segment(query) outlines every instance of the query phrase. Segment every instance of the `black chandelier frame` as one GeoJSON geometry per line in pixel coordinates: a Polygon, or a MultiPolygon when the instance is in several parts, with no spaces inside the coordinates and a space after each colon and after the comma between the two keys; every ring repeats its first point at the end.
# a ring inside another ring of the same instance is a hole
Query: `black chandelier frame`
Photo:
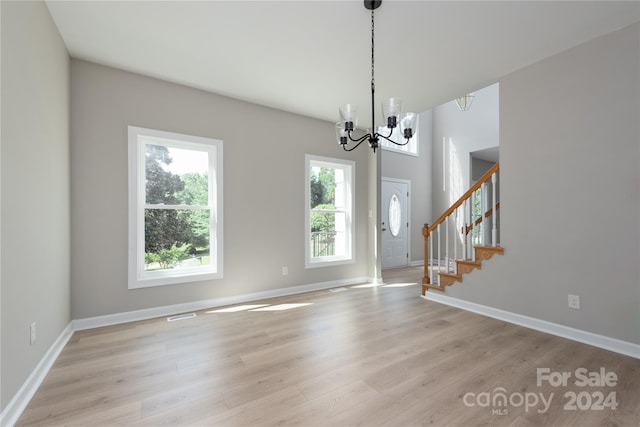
{"type": "MultiPolygon", "coordinates": [[[[390,138],[398,124],[398,120],[395,115],[387,117],[386,127],[390,130],[387,136],[376,131],[367,133],[361,137],[355,138],[352,136],[355,130],[353,121],[345,121],[342,129],[340,121],[337,125],[339,134],[338,136],[340,144],[345,151],[353,151],[365,141],[367,140],[374,153],[379,146],[380,137],[398,146],[404,146],[408,144],[413,136],[413,132],[411,128],[405,128],[403,131],[404,142],[399,143],[390,138]],[[347,147],[350,141],[356,144],[351,147],[347,147]]],[[[371,97],[371,106],[372,128],[375,128],[375,25],[374,12],[381,4],[383,0],[364,0],[364,5],[366,9],[371,10],[371,79],[370,83],[371,97]]]]}

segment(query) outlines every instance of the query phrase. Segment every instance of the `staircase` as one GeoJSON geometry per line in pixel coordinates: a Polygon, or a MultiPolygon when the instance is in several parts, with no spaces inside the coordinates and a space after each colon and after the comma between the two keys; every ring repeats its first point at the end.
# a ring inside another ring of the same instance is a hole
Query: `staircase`
{"type": "Polygon", "coordinates": [[[445,287],[463,281],[463,276],[481,268],[483,261],[489,261],[495,254],[504,255],[504,249],[498,245],[499,229],[498,211],[500,204],[497,200],[499,163],[496,163],[432,225],[425,224],[423,229],[425,261],[422,288],[423,295],[430,289],[444,291],[445,287]],[[458,259],[458,246],[462,256],[458,259]]]}

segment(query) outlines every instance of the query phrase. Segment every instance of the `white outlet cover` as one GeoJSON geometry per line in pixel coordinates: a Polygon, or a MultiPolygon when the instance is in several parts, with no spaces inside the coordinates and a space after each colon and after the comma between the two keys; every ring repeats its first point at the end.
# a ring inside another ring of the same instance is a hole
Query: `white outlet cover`
{"type": "Polygon", "coordinates": [[[576,295],[568,295],[568,305],[570,308],[579,309],[580,309],[580,297],[576,295]]]}

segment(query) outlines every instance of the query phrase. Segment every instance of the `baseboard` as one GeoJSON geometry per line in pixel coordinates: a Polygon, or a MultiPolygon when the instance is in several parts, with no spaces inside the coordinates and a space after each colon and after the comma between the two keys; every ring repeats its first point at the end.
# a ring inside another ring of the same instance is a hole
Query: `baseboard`
{"type": "Polygon", "coordinates": [[[337,280],[277,289],[241,295],[203,300],[186,303],[164,306],[94,317],[73,320],[73,330],[77,331],[155,318],[173,315],[181,313],[254,301],[327,289],[339,286],[349,286],[368,282],[369,278],[363,277],[344,280],[337,280]]]}
{"type": "Polygon", "coordinates": [[[365,281],[361,282],[363,283],[372,284],[382,284],[384,283],[382,277],[378,278],[373,277],[369,276],[371,277],[367,277],[365,281]]]}
{"type": "Polygon", "coordinates": [[[71,337],[74,331],[71,321],[61,333],[40,361],[0,415],[0,425],[5,426],[13,426],[18,420],[20,416],[39,387],[49,371],[71,337]]]}
{"type": "Polygon", "coordinates": [[[409,264],[410,267],[415,267],[424,266],[424,260],[417,260],[415,261],[410,261],[409,264]]]}
{"type": "Polygon", "coordinates": [[[625,355],[638,359],[640,359],[640,345],[617,339],[604,336],[562,325],[514,313],[467,301],[434,292],[427,292],[423,298],[432,301],[448,305],[472,312],[501,320],[514,324],[547,333],[590,345],[625,355]]]}

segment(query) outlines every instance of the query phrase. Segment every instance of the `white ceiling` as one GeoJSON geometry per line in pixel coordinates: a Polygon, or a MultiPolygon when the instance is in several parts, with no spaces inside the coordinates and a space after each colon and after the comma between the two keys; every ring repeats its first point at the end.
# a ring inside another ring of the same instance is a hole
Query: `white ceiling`
{"type": "MultiPolygon", "coordinates": [[[[214,92],[247,101],[326,120],[337,121],[338,105],[355,102],[362,109],[361,125],[370,123],[370,11],[365,9],[361,0],[324,1],[237,1],[48,1],[47,5],[71,56],[214,92]]],[[[376,103],[391,96],[404,98],[405,110],[420,112],[495,82],[503,76],[546,57],[640,20],[640,1],[586,1],[417,1],[386,0],[375,12],[375,47],[376,103]]]]}

